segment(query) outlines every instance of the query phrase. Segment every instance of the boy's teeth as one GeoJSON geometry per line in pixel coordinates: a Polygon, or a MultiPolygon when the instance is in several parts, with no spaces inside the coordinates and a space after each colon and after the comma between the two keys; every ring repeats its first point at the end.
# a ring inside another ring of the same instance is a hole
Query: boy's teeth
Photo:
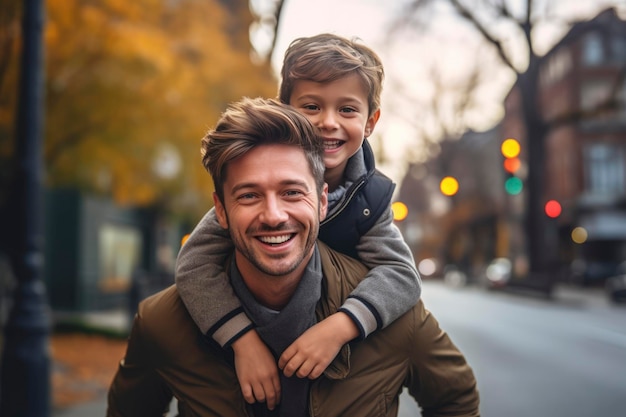
{"type": "Polygon", "coordinates": [[[278,236],[262,237],[259,239],[263,242],[269,244],[279,244],[285,242],[290,239],[290,235],[281,235],[283,236],[278,236]]]}
{"type": "Polygon", "coordinates": [[[336,148],[340,146],[342,142],[338,140],[333,140],[335,141],[324,141],[324,148],[327,149],[332,149],[336,148]]]}

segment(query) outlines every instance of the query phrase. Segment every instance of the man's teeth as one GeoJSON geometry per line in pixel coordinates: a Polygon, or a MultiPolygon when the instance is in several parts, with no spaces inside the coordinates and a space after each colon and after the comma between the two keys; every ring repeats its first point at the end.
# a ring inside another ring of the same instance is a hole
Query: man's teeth
{"type": "Polygon", "coordinates": [[[260,239],[263,243],[270,244],[278,244],[283,243],[287,241],[291,238],[291,235],[283,235],[279,236],[261,237],[260,239]]]}
{"type": "Polygon", "coordinates": [[[333,149],[339,147],[342,143],[342,141],[337,140],[334,140],[330,141],[324,141],[324,143],[323,144],[325,149],[333,149]]]}

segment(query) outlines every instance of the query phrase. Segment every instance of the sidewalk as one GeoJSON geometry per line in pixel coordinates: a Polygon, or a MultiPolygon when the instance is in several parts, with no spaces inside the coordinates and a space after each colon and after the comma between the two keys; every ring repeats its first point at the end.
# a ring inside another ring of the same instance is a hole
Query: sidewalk
{"type": "Polygon", "coordinates": [[[124,354],[127,340],[124,336],[128,331],[129,319],[125,311],[112,311],[112,312],[83,314],[79,317],[72,314],[55,312],[55,321],[61,329],[70,328],[65,331],[57,331],[51,336],[52,356],[52,396],[53,400],[52,417],[89,417],[106,416],[106,397],[109,385],[117,369],[117,365],[124,354]],[[79,329],[72,331],[72,326],[79,329]]]}

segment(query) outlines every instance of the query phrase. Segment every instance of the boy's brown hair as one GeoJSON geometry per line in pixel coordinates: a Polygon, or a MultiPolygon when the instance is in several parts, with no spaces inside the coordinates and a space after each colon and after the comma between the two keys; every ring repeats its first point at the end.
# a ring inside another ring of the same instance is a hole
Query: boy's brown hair
{"type": "Polygon", "coordinates": [[[322,83],[331,82],[342,77],[355,73],[359,76],[368,92],[368,117],[380,108],[380,99],[384,77],[384,71],[382,63],[379,57],[373,50],[359,42],[356,38],[352,40],[332,34],[320,34],[310,37],[301,37],[292,41],[285,53],[281,73],[282,79],[279,91],[279,98],[281,102],[289,104],[290,97],[296,81],[304,80],[322,83]]]}
{"type": "Polygon", "coordinates": [[[203,164],[212,177],[215,191],[222,202],[224,201],[223,186],[225,181],[228,164],[232,161],[242,156],[252,149],[260,145],[277,144],[295,146],[303,151],[308,162],[310,171],[315,180],[319,197],[323,188],[324,182],[323,140],[319,136],[317,129],[309,122],[307,118],[299,113],[292,107],[272,99],[255,98],[257,99],[243,98],[241,101],[231,104],[221,117],[214,129],[208,132],[202,140],[201,152],[203,164]]]}

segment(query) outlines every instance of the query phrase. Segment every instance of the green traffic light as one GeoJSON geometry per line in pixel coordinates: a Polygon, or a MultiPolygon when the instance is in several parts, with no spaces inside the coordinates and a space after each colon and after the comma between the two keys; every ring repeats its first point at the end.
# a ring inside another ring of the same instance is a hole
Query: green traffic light
{"type": "Polygon", "coordinates": [[[505,189],[508,194],[513,195],[517,195],[521,192],[523,188],[523,184],[522,180],[517,177],[512,176],[514,177],[509,177],[505,182],[505,189]]]}

